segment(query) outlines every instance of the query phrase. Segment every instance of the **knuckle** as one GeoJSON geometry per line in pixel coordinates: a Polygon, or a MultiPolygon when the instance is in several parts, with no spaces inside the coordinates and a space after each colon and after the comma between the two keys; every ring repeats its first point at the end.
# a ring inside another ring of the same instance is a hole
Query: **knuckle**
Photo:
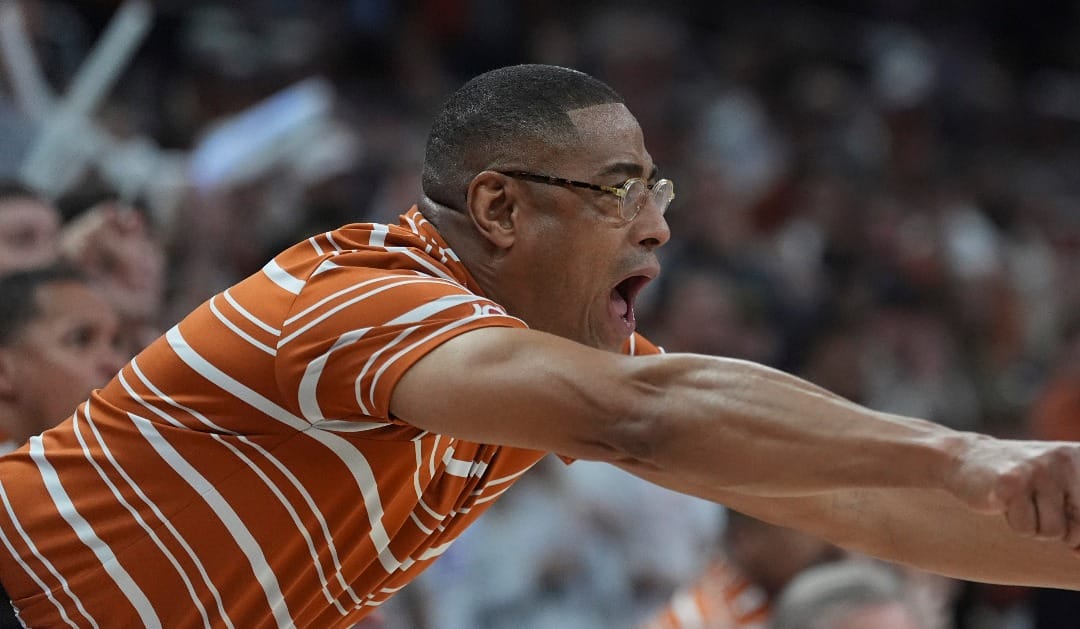
{"type": "Polygon", "coordinates": [[[1035,480],[1036,470],[1028,464],[1014,466],[1000,474],[997,483],[999,490],[1006,492],[1011,495],[1021,491],[1035,480]]]}
{"type": "Polygon", "coordinates": [[[1062,469],[1066,469],[1075,465],[1075,454],[1072,448],[1062,446],[1051,450],[1049,454],[1049,461],[1051,465],[1062,469]]]}

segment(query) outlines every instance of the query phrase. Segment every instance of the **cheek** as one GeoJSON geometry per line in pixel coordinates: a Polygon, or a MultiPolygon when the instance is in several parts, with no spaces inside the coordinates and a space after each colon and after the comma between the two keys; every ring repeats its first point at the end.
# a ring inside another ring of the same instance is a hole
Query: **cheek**
{"type": "Polygon", "coordinates": [[[617,257],[617,251],[600,239],[585,237],[586,231],[575,235],[566,237],[551,248],[548,256],[551,260],[551,268],[560,269],[565,282],[577,289],[594,290],[597,284],[606,279],[617,257]]]}
{"type": "Polygon", "coordinates": [[[604,260],[600,258],[591,258],[587,252],[573,251],[564,251],[558,259],[552,260],[551,269],[560,269],[556,274],[548,271],[560,298],[560,307],[566,309],[568,314],[572,312],[579,316],[583,308],[590,310],[594,309],[601,277],[605,274],[604,260]]]}
{"type": "Polygon", "coordinates": [[[10,271],[30,269],[46,266],[55,261],[57,254],[55,247],[50,245],[32,248],[10,249],[0,246],[0,271],[10,271]]]}
{"type": "MultiPolygon", "coordinates": [[[[571,332],[574,338],[585,341],[586,328],[603,325],[601,320],[607,317],[609,283],[619,256],[618,235],[608,227],[589,220],[559,222],[552,219],[551,224],[540,224],[530,243],[539,243],[533,251],[533,282],[544,294],[554,296],[547,301],[548,316],[571,332]]],[[[591,343],[596,342],[590,336],[587,340],[591,343]]]]}
{"type": "Polygon", "coordinates": [[[42,429],[49,428],[70,416],[78,406],[88,398],[91,391],[99,385],[92,383],[85,373],[80,372],[64,375],[57,371],[46,400],[40,409],[39,418],[43,425],[42,429]]]}
{"type": "Polygon", "coordinates": [[[70,407],[86,398],[91,390],[101,385],[100,378],[95,369],[96,362],[90,352],[81,352],[62,347],[52,347],[38,353],[26,362],[26,387],[47,393],[46,397],[54,399],[57,404],[70,407]]]}
{"type": "Polygon", "coordinates": [[[564,234],[553,232],[542,239],[543,245],[533,252],[533,281],[540,284],[545,284],[555,290],[557,295],[566,295],[568,291],[572,294],[582,288],[583,268],[588,267],[588,262],[581,257],[584,253],[578,241],[564,234]]]}

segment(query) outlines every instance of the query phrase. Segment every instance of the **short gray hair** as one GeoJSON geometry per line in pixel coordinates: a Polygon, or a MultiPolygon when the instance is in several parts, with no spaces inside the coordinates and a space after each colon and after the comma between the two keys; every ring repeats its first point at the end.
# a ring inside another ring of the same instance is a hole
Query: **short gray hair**
{"type": "Polygon", "coordinates": [[[840,614],[867,607],[890,603],[899,603],[907,607],[913,619],[918,620],[919,616],[909,606],[903,581],[897,573],[885,566],[866,560],[846,560],[821,565],[808,569],[790,582],[777,599],[770,622],[769,629],[828,629],[840,614]]]}
{"type": "Polygon", "coordinates": [[[462,209],[469,183],[477,173],[502,161],[511,161],[526,156],[532,143],[562,143],[576,136],[576,129],[567,112],[591,106],[623,102],[622,98],[609,86],[588,74],[564,67],[536,64],[525,64],[496,69],[473,78],[449,97],[434,118],[426,148],[422,184],[425,195],[438,203],[457,209],[462,209]]]}

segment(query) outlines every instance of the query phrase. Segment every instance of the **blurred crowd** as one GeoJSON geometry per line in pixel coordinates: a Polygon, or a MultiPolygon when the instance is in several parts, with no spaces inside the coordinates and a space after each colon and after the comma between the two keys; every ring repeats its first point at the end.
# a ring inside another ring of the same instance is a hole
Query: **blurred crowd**
{"type": "MultiPolygon", "coordinates": [[[[242,0],[231,2],[22,0],[0,3],[0,336],[0,439],[15,444],[64,416],[131,355],[200,302],[257,269],[284,245],[350,221],[393,221],[417,199],[426,127],[441,99],[475,73],[511,63],[544,62],[580,68],[612,84],[638,118],[655,162],[677,184],[663,274],[642,296],[638,328],[666,349],[748,358],[793,372],[868,406],[1003,436],[1080,440],[1080,46],[1080,5],[1067,1],[938,3],[917,0],[706,2],[430,0],[242,0]],[[48,365],[74,365],[85,372],[77,377],[48,365]]],[[[639,626],[764,627],[768,613],[799,606],[831,587],[876,604],[902,599],[922,629],[1042,629],[1075,626],[1080,603],[1066,593],[955,582],[860,561],[780,595],[787,583],[811,565],[836,560],[840,554],[711,505],[663,490],[601,465],[543,462],[370,624],[385,627],[624,627],[639,626]],[[747,613],[693,625],[693,597],[710,598],[747,613]]]]}

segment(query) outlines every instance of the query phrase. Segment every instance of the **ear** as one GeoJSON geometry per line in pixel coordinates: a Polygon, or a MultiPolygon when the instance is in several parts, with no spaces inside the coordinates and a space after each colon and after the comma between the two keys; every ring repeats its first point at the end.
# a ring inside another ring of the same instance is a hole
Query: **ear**
{"type": "Polygon", "coordinates": [[[513,187],[506,185],[510,182],[505,175],[492,171],[482,171],[473,178],[467,190],[466,209],[474,225],[492,244],[501,249],[509,249],[514,243],[516,236],[516,221],[518,220],[513,187]]]}

